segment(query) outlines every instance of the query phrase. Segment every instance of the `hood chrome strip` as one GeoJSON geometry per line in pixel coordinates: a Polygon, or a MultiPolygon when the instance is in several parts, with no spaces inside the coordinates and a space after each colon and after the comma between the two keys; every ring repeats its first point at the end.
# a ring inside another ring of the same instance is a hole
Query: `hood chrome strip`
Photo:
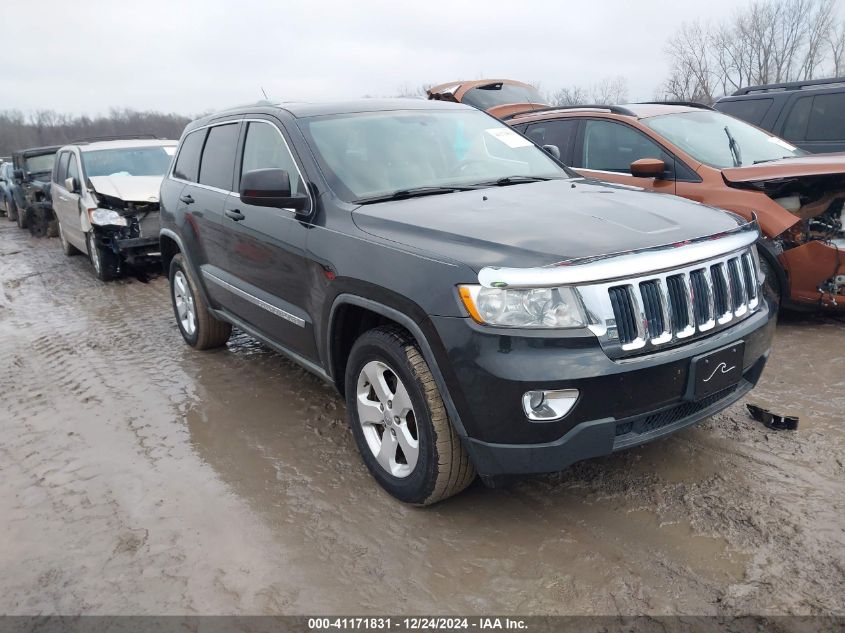
{"type": "Polygon", "coordinates": [[[520,268],[485,267],[478,274],[479,283],[486,288],[544,288],[594,283],[658,272],[682,267],[731,253],[750,246],[759,238],[760,234],[755,215],[754,220],[729,231],[695,239],[632,251],[617,253],[599,257],[570,260],[544,267],[520,268]]]}

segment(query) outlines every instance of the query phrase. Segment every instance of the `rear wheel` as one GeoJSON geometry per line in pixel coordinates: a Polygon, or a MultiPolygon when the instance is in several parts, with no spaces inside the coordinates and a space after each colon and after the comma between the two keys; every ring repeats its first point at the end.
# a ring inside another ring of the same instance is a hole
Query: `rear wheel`
{"type": "Polygon", "coordinates": [[[211,313],[198,288],[195,280],[185,264],[181,254],[176,254],[171,261],[169,273],[172,303],[178,326],[185,342],[196,349],[209,349],[223,346],[229,339],[232,327],[229,323],[216,319],[211,313]]]}
{"type": "Polygon", "coordinates": [[[93,230],[86,233],[86,241],[89,258],[96,274],[99,279],[103,281],[110,281],[114,279],[119,275],[120,269],[120,259],[114,252],[98,242],[94,231],[93,230]]]}
{"type": "Polygon", "coordinates": [[[355,439],[364,461],[373,476],[385,490],[401,501],[419,505],[429,505],[462,491],[475,479],[476,472],[457,434],[448,418],[442,398],[427,364],[412,338],[406,331],[394,326],[384,326],[366,332],[354,344],[348,361],[345,380],[347,408],[355,439]]]}

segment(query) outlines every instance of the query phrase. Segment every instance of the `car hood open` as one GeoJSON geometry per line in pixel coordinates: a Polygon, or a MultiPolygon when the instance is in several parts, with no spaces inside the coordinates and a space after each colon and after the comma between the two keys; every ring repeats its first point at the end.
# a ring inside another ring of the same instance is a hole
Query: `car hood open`
{"type": "Polygon", "coordinates": [[[142,202],[146,203],[159,201],[159,192],[162,180],[162,176],[96,176],[88,179],[97,193],[119,199],[128,202],[142,202]]]}
{"type": "Polygon", "coordinates": [[[725,180],[730,183],[739,183],[817,175],[845,174],[845,153],[829,153],[803,156],[799,157],[782,159],[748,166],[722,169],[722,173],[725,180]]]}
{"type": "Polygon", "coordinates": [[[353,220],[363,231],[422,251],[466,264],[477,270],[487,266],[526,267],[548,265],[567,259],[590,257],[690,240],[736,228],[742,221],[731,214],[684,199],[591,180],[576,179],[549,181],[489,188],[359,206],[353,213],[353,220]]]}

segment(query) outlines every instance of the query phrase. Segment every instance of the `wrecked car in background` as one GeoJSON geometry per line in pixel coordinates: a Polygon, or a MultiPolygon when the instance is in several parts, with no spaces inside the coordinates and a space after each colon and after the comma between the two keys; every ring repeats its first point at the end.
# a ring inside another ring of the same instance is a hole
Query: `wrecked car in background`
{"type": "Polygon", "coordinates": [[[159,261],[159,190],[162,178],[169,166],[177,145],[177,141],[145,138],[125,138],[118,140],[83,142],[65,146],[60,149],[53,173],[53,200],[58,220],[58,231],[64,253],[68,256],[87,252],[97,276],[104,281],[116,278],[126,265],[144,265],[159,261]]]}
{"type": "Polygon", "coordinates": [[[468,104],[499,118],[519,112],[539,109],[549,106],[535,86],[515,80],[501,79],[482,79],[473,81],[453,82],[438,85],[427,90],[428,99],[468,104]]]}
{"type": "Polygon", "coordinates": [[[29,228],[33,236],[55,236],[57,229],[52,206],[50,188],[51,188],[50,175],[53,169],[53,164],[58,146],[24,149],[13,154],[13,196],[12,213],[20,228],[29,228]]]}
{"type": "Polygon", "coordinates": [[[506,122],[541,146],[557,146],[561,160],[585,176],[677,195],[734,212],[750,220],[756,214],[763,236],[760,250],[769,281],[786,308],[820,307],[845,309],[845,154],[809,155],[786,141],[740,120],[701,105],[652,103],[617,106],[569,106],[538,112],[522,112],[507,118],[506,122]]]}

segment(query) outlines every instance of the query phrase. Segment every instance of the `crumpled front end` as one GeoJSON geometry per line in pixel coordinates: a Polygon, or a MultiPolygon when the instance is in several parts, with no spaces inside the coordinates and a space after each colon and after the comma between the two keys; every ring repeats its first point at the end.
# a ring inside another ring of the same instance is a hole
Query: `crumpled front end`
{"type": "Polygon", "coordinates": [[[784,231],[767,241],[767,245],[783,265],[789,282],[789,300],[794,303],[819,305],[826,308],[845,309],[845,173],[813,175],[799,175],[772,179],[730,183],[734,187],[759,190],[794,217],[794,222],[784,231]]]}
{"type": "Polygon", "coordinates": [[[160,257],[159,237],[160,221],[159,200],[144,202],[127,201],[111,196],[95,192],[98,207],[89,210],[89,220],[98,242],[108,247],[116,254],[131,264],[144,265],[156,263],[160,257]]]}

